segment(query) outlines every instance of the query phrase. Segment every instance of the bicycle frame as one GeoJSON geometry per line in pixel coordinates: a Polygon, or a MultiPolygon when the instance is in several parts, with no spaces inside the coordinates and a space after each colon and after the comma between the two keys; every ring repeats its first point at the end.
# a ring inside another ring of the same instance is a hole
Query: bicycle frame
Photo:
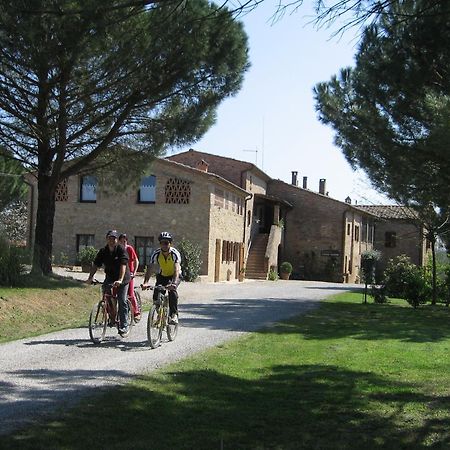
{"type": "MultiPolygon", "coordinates": [[[[103,290],[101,300],[93,305],[89,319],[89,332],[91,340],[96,344],[101,343],[105,337],[107,326],[119,328],[118,313],[118,305],[117,288],[111,284],[104,286],[103,290]]],[[[127,297],[129,311],[128,318],[129,329],[131,332],[131,328],[134,324],[134,316],[130,301],[127,297]]],[[[96,279],[93,284],[101,284],[96,279]]]]}
{"type": "Polygon", "coordinates": [[[166,330],[169,341],[173,341],[176,336],[178,328],[178,324],[169,324],[169,296],[168,291],[165,286],[158,285],[150,289],[155,290],[157,294],[149,313],[147,324],[147,335],[149,343],[152,348],[158,347],[161,343],[163,331],[166,330]]]}

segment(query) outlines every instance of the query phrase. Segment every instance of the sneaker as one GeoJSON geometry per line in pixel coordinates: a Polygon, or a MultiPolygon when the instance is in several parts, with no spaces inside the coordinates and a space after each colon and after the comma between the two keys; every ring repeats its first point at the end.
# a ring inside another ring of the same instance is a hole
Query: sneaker
{"type": "Polygon", "coordinates": [[[122,327],[124,328],[119,328],[119,333],[122,337],[126,337],[127,336],[129,332],[129,328],[127,327],[122,327]]]}
{"type": "Polygon", "coordinates": [[[174,314],[169,317],[169,323],[174,325],[178,324],[178,315],[176,314],[174,314]]]}
{"type": "Polygon", "coordinates": [[[139,313],[134,316],[134,320],[137,324],[141,319],[141,314],[139,313]]]}

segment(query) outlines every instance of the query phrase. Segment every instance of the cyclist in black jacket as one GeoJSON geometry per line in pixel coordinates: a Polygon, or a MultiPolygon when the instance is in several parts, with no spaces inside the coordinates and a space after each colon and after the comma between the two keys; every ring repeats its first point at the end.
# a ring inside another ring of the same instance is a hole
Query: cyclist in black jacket
{"type": "Polygon", "coordinates": [[[106,235],[106,243],[105,247],[101,248],[97,254],[90,272],[87,282],[92,283],[95,273],[103,264],[105,268],[105,279],[103,285],[103,291],[108,285],[112,285],[117,288],[119,315],[119,334],[124,337],[128,334],[130,324],[127,323],[128,311],[128,304],[127,300],[128,284],[130,280],[130,273],[128,263],[128,254],[121,245],[118,244],[118,239],[119,233],[115,230],[110,230],[106,235]]]}

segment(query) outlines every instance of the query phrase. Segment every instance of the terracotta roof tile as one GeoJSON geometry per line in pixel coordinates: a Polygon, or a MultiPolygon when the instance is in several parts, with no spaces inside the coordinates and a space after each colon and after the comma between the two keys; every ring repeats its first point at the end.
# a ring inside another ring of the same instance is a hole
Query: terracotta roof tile
{"type": "Polygon", "coordinates": [[[417,218],[417,214],[410,208],[405,206],[389,205],[357,205],[356,207],[363,210],[371,213],[381,218],[386,219],[407,219],[409,220],[417,218]]]}

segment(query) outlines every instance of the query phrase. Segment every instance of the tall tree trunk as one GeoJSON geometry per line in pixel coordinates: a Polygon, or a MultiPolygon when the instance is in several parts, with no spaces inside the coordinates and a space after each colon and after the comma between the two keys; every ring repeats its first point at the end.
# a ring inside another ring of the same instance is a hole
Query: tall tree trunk
{"type": "Polygon", "coordinates": [[[53,187],[49,176],[40,176],[38,184],[38,199],[35,235],[35,242],[33,252],[33,257],[32,272],[40,274],[47,275],[52,272],[52,258],[53,232],[55,209],[55,190],[51,188],[53,187]]]}
{"type": "Polygon", "coordinates": [[[436,279],[437,275],[436,262],[436,255],[435,246],[436,240],[434,236],[431,241],[432,263],[432,305],[436,305],[437,299],[437,292],[436,279]]]}

